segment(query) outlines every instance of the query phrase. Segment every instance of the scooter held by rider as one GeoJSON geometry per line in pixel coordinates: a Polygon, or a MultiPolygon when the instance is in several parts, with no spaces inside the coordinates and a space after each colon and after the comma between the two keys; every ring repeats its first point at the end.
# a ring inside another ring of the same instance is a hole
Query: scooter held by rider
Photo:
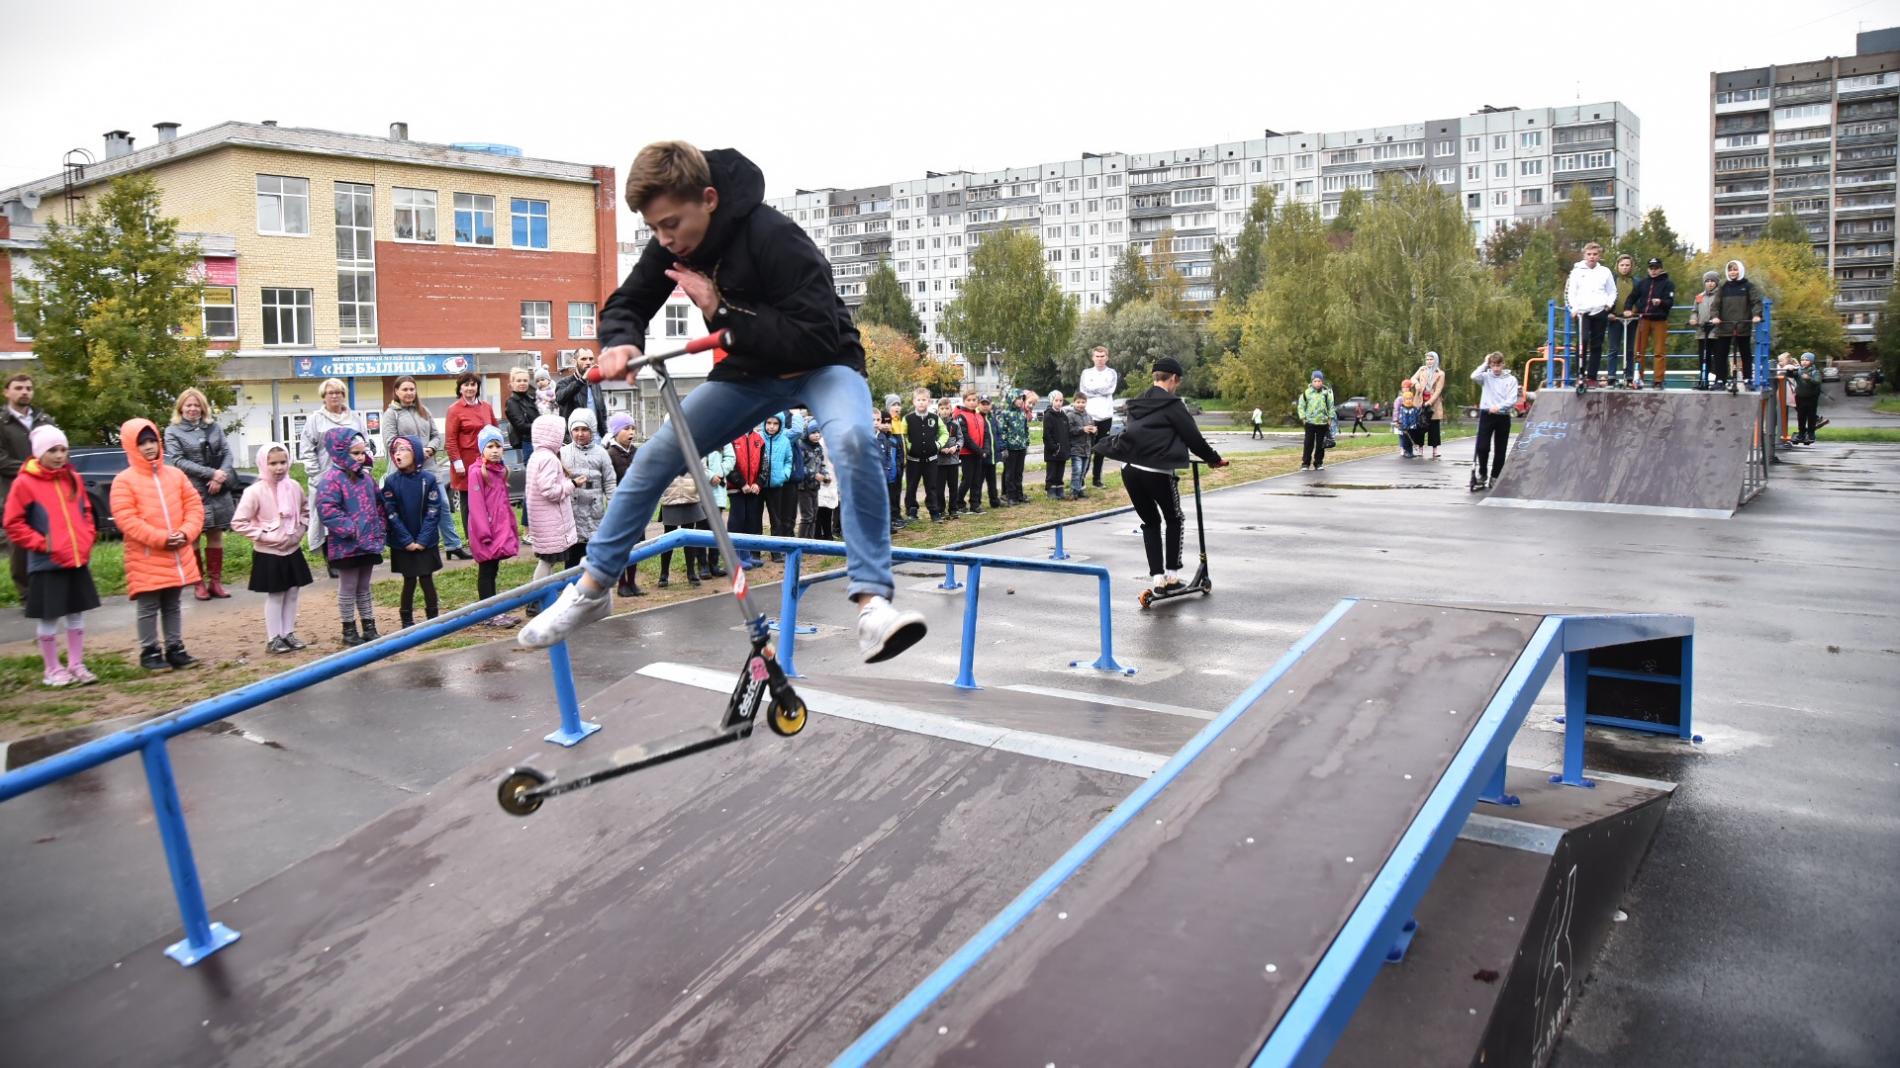
{"type": "MultiPolygon", "coordinates": [[[[798,734],[805,726],[808,711],[776,661],[764,612],[754,613],[748,603],[746,574],[719,510],[707,508],[703,516],[731,574],[733,596],[750,642],[750,649],[718,724],[691,729],[653,743],[631,745],[551,774],[526,765],[512,768],[498,786],[498,801],[510,815],[525,816],[536,812],[546,799],[637,771],[749,738],[761,711],[773,732],[786,737],[798,734]]],[[[630,362],[629,373],[650,367],[658,378],[660,393],[701,501],[714,501],[715,494],[683,411],[679,394],[665,366],[668,359],[730,346],[730,331],[720,330],[671,351],[644,355],[630,362]]],[[[601,381],[598,368],[588,373],[591,382],[601,381]]]]}

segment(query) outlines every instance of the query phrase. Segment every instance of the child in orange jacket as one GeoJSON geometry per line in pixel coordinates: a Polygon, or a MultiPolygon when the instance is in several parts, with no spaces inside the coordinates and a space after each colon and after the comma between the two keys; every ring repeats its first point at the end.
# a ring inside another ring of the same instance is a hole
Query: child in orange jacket
{"type": "Polygon", "coordinates": [[[121,425],[121,443],[130,464],[113,479],[110,495],[112,517],[124,539],[127,592],[138,605],[137,626],[141,649],[140,666],[148,670],[188,668],[198,662],[184,648],[180,593],[200,580],[193,547],[204,526],[203,502],[182,471],[163,463],[163,443],[153,421],[137,417],[121,425]],[[158,644],[161,622],[165,645],[158,644]]]}
{"type": "Polygon", "coordinates": [[[32,457],[22,467],[6,499],[3,524],[9,540],[27,550],[29,582],[25,595],[25,616],[36,620],[36,637],[44,662],[43,686],[56,688],[98,681],[83,663],[83,613],[101,605],[88,565],[97,527],[83,482],[68,464],[68,441],[54,425],[34,427],[29,436],[32,457]],[[65,629],[66,665],[60,665],[57,640],[60,626],[65,629]]]}

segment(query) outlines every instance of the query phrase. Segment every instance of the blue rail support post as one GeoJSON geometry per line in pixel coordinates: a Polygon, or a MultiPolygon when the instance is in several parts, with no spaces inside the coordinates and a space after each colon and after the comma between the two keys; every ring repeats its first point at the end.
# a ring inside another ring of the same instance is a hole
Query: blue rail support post
{"type": "Polygon", "coordinates": [[[801,590],[802,550],[794,549],[786,554],[781,593],[779,637],[774,655],[786,677],[799,677],[794,665],[794,651],[797,627],[797,611],[801,590]]]}
{"type": "Polygon", "coordinates": [[[1053,561],[1060,561],[1070,559],[1064,548],[1064,528],[1061,524],[1054,527],[1054,547],[1049,559],[1053,561]]]}
{"type": "Polygon", "coordinates": [[[945,562],[945,576],[939,588],[945,590],[955,590],[960,588],[956,576],[956,566],[954,562],[945,562]]]}
{"type": "MultiPolygon", "coordinates": [[[[1111,580],[1104,570],[1098,579],[1098,608],[1100,639],[1100,654],[1097,660],[1090,666],[1097,670],[1110,671],[1129,676],[1136,674],[1136,668],[1122,666],[1114,659],[1111,614],[1111,580]]],[[[1082,661],[1071,661],[1070,667],[1082,667],[1082,661]]]]}
{"type": "Polygon", "coordinates": [[[567,643],[563,641],[550,647],[548,653],[562,725],[557,730],[545,736],[546,741],[566,747],[572,747],[600,729],[600,724],[582,720],[567,643]]]}
{"type": "Polygon", "coordinates": [[[959,672],[954,684],[958,688],[968,690],[981,689],[974,680],[973,671],[977,619],[980,593],[980,581],[982,564],[973,562],[967,565],[965,610],[963,620],[959,672]]]}
{"type": "Polygon", "coordinates": [[[1546,362],[1546,374],[1545,387],[1550,387],[1557,384],[1554,360],[1557,354],[1555,333],[1556,307],[1554,300],[1547,301],[1546,342],[1545,352],[1546,362]]]}
{"type": "Polygon", "coordinates": [[[209,918],[184,819],[182,808],[164,737],[153,737],[140,748],[174,890],[186,937],[166,948],[165,953],[184,966],[191,966],[239,938],[239,933],[209,918]]]}
{"type": "Polygon", "coordinates": [[[1565,736],[1562,774],[1550,777],[1553,783],[1579,787],[1594,787],[1594,782],[1584,777],[1584,752],[1587,724],[1587,700],[1590,657],[1588,650],[1565,652],[1565,736]]]}
{"type": "Polygon", "coordinates": [[[1518,806],[1521,802],[1519,797],[1506,793],[1506,775],[1507,761],[1500,761],[1495,772],[1490,776],[1478,797],[1478,801],[1504,806],[1518,806]]]}

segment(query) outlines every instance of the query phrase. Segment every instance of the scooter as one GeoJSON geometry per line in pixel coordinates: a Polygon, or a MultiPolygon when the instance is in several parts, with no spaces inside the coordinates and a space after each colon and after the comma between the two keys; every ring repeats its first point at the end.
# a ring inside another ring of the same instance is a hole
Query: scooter
{"type": "MultiPolygon", "coordinates": [[[[749,738],[762,711],[773,732],[786,738],[800,733],[807,722],[807,709],[776,661],[764,612],[754,613],[747,602],[747,578],[720,512],[706,508],[704,517],[731,575],[732,592],[751,646],[718,724],[692,729],[653,743],[629,745],[598,758],[550,774],[527,765],[512,768],[497,787],[501,808],[513,816],[527,816],[538,810],[546,799],[641,770],[749,738]]],[[[651,367],[658,379],[661,396],[702,501],[713,501],[716,495],[703,466],[702,455],[690,431],[676,388],[666,368],[666,360],[731,345],[730,331],[722,330],[695,340],[676,350],[645,355],[631,362],[629,372],[651,367]]],[[[602,380],[597,368],[588,374],[590,383],[602,380]]]]}
{"type": "Polygon", "coordinates": [[[1197,593],[1211,596],[1212,586],[1209,572],[1202,507],[1201,483],[1199,473],[1201,461],[1196,460],[1191,462],[1200,556],[1197,571],[1190,582],[1172,587],[1144,589],[1138,598],[1141,609],[1146,610],[1154,603],[1197,593]]]}

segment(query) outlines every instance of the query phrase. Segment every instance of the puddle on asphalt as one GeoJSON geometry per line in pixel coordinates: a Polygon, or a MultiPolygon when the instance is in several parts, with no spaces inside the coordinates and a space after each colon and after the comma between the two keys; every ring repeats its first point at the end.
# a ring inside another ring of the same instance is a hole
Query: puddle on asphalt
{"type": "Polygon", "coordinates": [[[1437,484],[1368,484],[1325,482],[1318,482],[1309,484],[1316,489],[1355,490],[1385,490],[1400,489],[1405,490],[1442,488],[1437,484]]]}

